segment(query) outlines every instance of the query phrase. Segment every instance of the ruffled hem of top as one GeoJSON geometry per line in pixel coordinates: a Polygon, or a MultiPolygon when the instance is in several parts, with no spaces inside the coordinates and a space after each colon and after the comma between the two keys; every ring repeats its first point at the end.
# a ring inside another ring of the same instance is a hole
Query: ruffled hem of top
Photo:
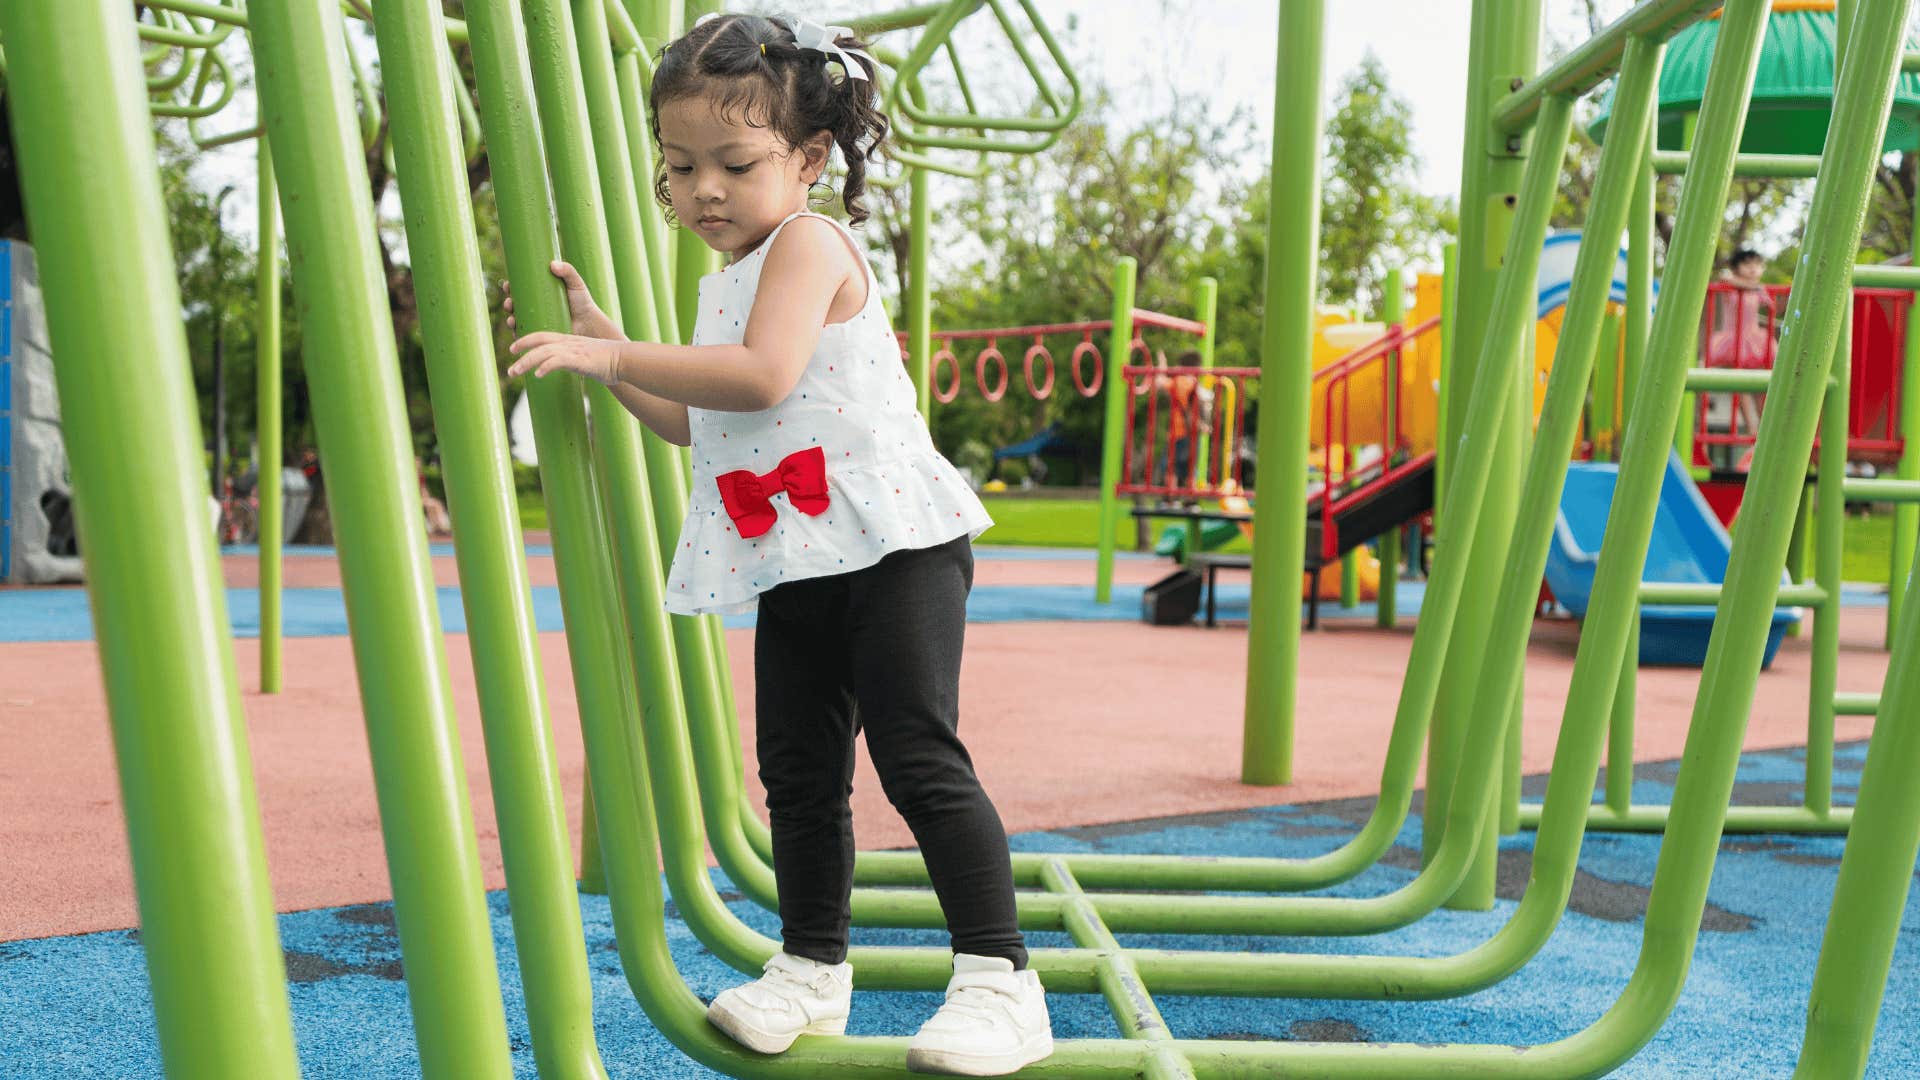
{"type": "Polygon", "coordinates": [[[772,497],[778,519],[768,532],[751,540],[740,537],[724,510],[697,500],[682,530],[665,591],[664,607],[674,614],[738,614],[755,610],[759,594],[788,582],[854,572],[872,566],[893,552],[939,546],[963,534],[977,539],[993,522],[960,474],[937,452],[887,463],[829,472],[829,508],[813,517],[791,506],[783,493],[772,497]]]}

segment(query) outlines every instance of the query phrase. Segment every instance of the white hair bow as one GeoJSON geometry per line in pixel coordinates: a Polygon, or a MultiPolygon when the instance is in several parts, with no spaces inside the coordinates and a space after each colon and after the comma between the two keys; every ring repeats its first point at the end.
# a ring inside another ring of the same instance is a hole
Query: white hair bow
{"type": "Polygon", "coordinates": [[[848,77],[866,80],[868,76],[865,68],[853,60],[857,55],[878,66],[871,55],[862,50],[841,48],[836,41],[841,36],[853,37],[853,31],[845,26],[819,24],[794,16],[776,16],[777,20],[786,24],[795,37],[797,46],[823,52],[840,63],[848,77]]]}

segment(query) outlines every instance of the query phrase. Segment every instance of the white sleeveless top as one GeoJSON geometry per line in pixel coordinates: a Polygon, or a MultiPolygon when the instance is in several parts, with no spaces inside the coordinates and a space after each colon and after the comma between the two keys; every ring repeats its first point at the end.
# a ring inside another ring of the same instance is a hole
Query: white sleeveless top
{"type": "MultiPolygon", "coordinates": [[[[673,554],[664,604],[676,614],[735,613],[754,610],[759,593],[785,582],[850,572],[871,566],[893,551],[937,546],[964,534],[975,538],[993,523],[962,475],[934,448],[870,267],[863,256],[868,295],[862,309],[846,321],[823,326],[815,351],[791,394],[769,410],[742,413],[689,408],[692,468],[688,514],[673,554]]],[[[701,277],[693,345],[739,344],[744,334],[766,256],[784,225],[801,216],[822,217],[852,241],[846,226],[822,215],[795,214],[782,221],[755,251],[721,271],[701,277]]]]}

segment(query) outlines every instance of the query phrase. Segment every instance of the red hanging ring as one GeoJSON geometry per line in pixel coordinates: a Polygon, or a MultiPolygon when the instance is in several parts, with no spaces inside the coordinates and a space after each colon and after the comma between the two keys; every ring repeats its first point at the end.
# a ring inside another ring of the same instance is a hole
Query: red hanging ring
{"type": "Polygon", "coordinates": [[[934,398],[944,404],[955,400],[959,392],[961,378],[955,354],[951,350],[949,341],[942,338],[939,349],[930,360],[930,373],[931,391],[934,398]],[[940,381],[940,369],[943,362],[951,366],[951,380],[943,387],[940,381]]]}
{"type": "Polygon", "coordinates": [[[1091,330],[1083,334],[1083,340],[1074,349],[1070,358],[1070,372],[1076,388],[1083,397],[1091,398],[1097,395],[1103,383],[1104,377],[1104,361],[1097,346],[1092,340],[1091,330]],[[1082,376],[1081,361],[1086,355],[1092,355],[1094,362],[1093,375],[1090,381],[1082,376]]]}
{"type": "Polygon", "coordinates": [[[1045,400],[1050,396],[1055,380],[1055,371],[1054,362],[1041,337],[1036,335],[1033,345],[1027,351],[1024,358],[1024,371],[1026,383],[1030,393],[1035,400],[1045,400]],[[1035,385],[1034,366],[1036,357],[1045,359],[1045,382],[1039,385],[1035,385]]]}
{"type": "Polygon", "coordinates": [[[989,338],[987,347],[978,355],[976,362],[976,381],[984,398],[990,402],[997,402],[1004,397],[1010,378],[1008,365],[1004,357],[997,348],[997,339],[989,338]],[[996,383],[990,388],[987,381],[987,366],[990,360],[999,362],[999,377],[996,383]]]}
{"type": "MultiPolygon", "coordinates": [[[[1150,367],[1153,362],[1153,358],[1142,337],[1136,332],[1128,347],[1128,361],[1131,366],[1150,367]],[[1135,363],[1136,353],[1140,359],[1135,363]]],[[[1150,392],[1152,385],[1152,375],[1135,376],[1138,381],[1132,382],[1131,389],[1134,396],[1141,396],[1150,392]]]]}

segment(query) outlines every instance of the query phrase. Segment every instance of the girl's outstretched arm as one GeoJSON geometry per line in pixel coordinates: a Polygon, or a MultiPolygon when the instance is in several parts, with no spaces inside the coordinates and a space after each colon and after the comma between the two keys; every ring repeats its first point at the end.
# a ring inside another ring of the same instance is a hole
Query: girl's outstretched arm
{"type": "Polygon", "coordinates": [[[510,377],[569,370],[604,383],[626,402],[623,390],[707,410],[747,412],[769,409],[791,394],[812,355],[832,301],[853,274],[862,274],[851,247],[829,223],[801,217],[785,228],[768,253],[741,345],[684,346],[610,340],[557,333],[534,333],[516,340],[509,349],[520,357],[507,372],[510,377]]]}

